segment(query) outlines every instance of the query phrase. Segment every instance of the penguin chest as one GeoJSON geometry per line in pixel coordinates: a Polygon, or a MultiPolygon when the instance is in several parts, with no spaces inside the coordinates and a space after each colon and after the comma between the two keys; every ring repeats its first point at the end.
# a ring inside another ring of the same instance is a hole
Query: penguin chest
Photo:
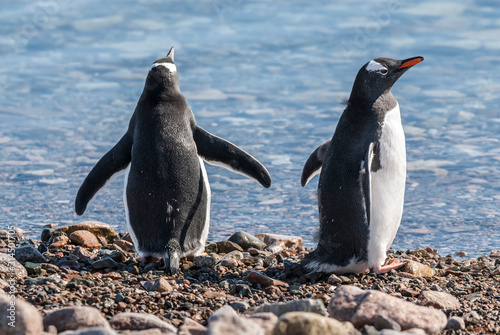
{"type": "Polygon", "coordinates": [[[370,172],[370,190],[371,204],[370,235],[368,247],[369,257],[369,263],[374,258],[378,260],[374,262],[383,262],[386,251],[392,243],[398,229],[402,216],[404,201],[404,194],[406,175],[406,159],[405,138],[400,116],[399,106],[397,105],[387,113],[382,127],[379,142],[378,158],[380,163],[377,168],[370,172]]]}

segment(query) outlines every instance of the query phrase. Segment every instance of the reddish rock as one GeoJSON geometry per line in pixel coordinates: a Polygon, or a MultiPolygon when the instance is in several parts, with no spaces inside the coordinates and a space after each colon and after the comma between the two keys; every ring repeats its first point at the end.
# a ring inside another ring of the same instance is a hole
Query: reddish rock
{"type": "Polygon", "coordinates": [[[65,246],[69,241],[69,238],[65,235],[59,235],[61,236],[57,236],[52,239],[52,243],[49,246],[49,248],[61,248],[65,246]]]}
{"type": "Polygon", "coordinates": [[[72,232],[69,237],[72,242],[72,243],[83,246],[83,247],[93,249],[100,249],[102,246],[95,235],[88,231],[84,230],[77,230],[73,232],[72,232]]]}
{"type": "Polygon", "coordinates": [[[169,323],[163,321],[157,317],[153,315],[138,313],[127,313],[123,313],[117,314],[111,318],[109,322],[114,329],[119,330],[129,330],[133,331],[137,330],[142,331],[142,330],[158,328],[162,331],[162,334],[177,334],[177,329],[169,323]]]}
{"type": "Polygon", "coordinates": [[[55,326],[55,327],[59,333],[68,330],[73,330],[94,327],[109,327],[108,321],[103,317],[98,309],[86,306],[77,306],[73,307],[69,307],[57,310],[47,315],[43,318],[43,324],[46,331],[47,331],[50,325],[55,326]]]}
{"type": "Polygon", "coordinates": [[[204,292],[203,297],[205,299],[214,299],[223,300],[226,296],[227,295],[223,292],[219,292],[208,291],[204,292]]]}
{"type": "Polygon", "coordinates": [[[340,321],[351,321],[357,329],[365,325],[374,325],[376,316],[378,315],[392,319],[400,325],[403,330],[414,328],[420,328],[424,330],[429,334],[438,332],[444,329],[447,323],[446,315],[441,311],[426,307],[420,306],[414,304],[378,291],[371,290],[367,291],[361,289],[353,286],[342,286],[337,288],[328,306],[328,311],[330,316],[340,321]]]}
{"type": "Polygon", "coordinates": [[[162,277],[155,280],[150,280],[144,283],[144,288],[149,291],[155,291],[160,293],[165,292],[171,293],[173,290],[173,288],[165,278],[162,277]]]}
{"type": "Polygon", "coordinates": [[[400,271],[404,272],[420,277],[431,277],[435,276],[436,272],[435,270],[426,265],[413,261],[407,261],[405,265],[402,267],[400,271]]]}
{"type": "Polygon", "coordinates": [[[248,281],[253,284],[259,284],[263,287],[274,286],[283,286],[288,287],[288,284],[284,282],[277,280],[271,278],[259,273],[255,271],[252,271],[248,274],[247,279],[248,281]]]}
{"type": "Polygon", "coordinates": [[[0,294],[0,313],[2,317],[0,319],[0,334],[5,335],[17,335],[21,334],[26,335],[40,335],[43,331],[43,324],[41,315],[35,307],[29,303],[19,299],[12,299],[6,294],[0,294]],[[14,321],[15,328],[8,324],[14,321]]]}
{"type": "Polygon", "coordinates": [[[346,335],[357,335],[361,333],[356,330],[350,322],[340,322],[337,320],[326,317],[315,313],[305,312],[290,312],[281,316],[276,326],[273,331],[272,335],[300,335],[304,334],[313,335],[323,335],[327,334],[346,335]]]}
{"type": "Polygon", "coordinates": [[[282,249],[289,248],[302,248],[302,237],[273,234],[269,234],[263,233],[255,235],[255,236],[265,243],[268,249],[274,252],[278,252],[282,249]]]}
{"type": "Polygon", "coordinates": [[[101,222],[95,221],[88,221],[68,226],[56,229],[53,233],[63,232],[69,235],[75,231],[80,230],[85,230],[90,232],[97,236],[101,236],[106,237],[107,241],[112,242],[118,236],[113,228],[109,225],[101,222]]]}
{"type": "Polygon", "coordinates": [[[419,295],[419,292],[411,289],[405,288],[404,288],[400,290],[401,295],[405,297],[415,297],[419,295]]]}
{"type": "Polygon", "coordinates": [[[442,292],[426,290],[427,291],[422,291],[419,297],[420,304],[427,306],[431,306],[435,308],[442,309],[450,309],[452,310],[459,309],[461,305],[458,299],[450,294],[445,292],[442,292]]]}
{"type": "Polygon", "coordinates": [[[115,246],[117,246],[124,251],[129,252],[133,251],[134,247],[133,243],[130,242],[123,239],[119,239],[121,240],[116,240],[114,243],[115,246]]]}
{"type": "Polygon", "coordinates": [[[243,248],[237,244],[233,242],[229,241],[222,241],[220,242],[216,242],[218,252],[221,253],[226,253],[226,254],[236,250],[239,251],[243,251],[243,248]]]}

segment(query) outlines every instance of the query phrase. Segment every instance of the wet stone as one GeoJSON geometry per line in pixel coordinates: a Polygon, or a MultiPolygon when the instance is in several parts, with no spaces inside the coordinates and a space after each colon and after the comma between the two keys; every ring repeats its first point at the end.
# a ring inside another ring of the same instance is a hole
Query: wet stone
{"type": "Polygon", "coordinates": [[[47,262],[47,259],[32,245],[26,245],[21,247],[15,248],[15,256],[14,256],[16,260],[22,263],[27,262],[33,262],[38,263],[47,262]]]}
{"type": "Polygon", "coordinates": [[[97,270],[101,269],[110,268],[115,268],[119,265],[113,259],[107,256],[99,260],[97,260],[92,263],[92,267],[97,270]]]}
{"type": "Polygon", "coordinates": [[[54,230],[49,228],[44,228],[42,232],[40,238],[42,242],[48,242],[51,237],[52,234],[54,230]]]}
{"type": "Polygon", "coordinates": [[[228,240],[237,244],[244,250],[246,250],[250,248],[254,248],[259,250],[263,250],[266,246],[267,245],[253,235],[247,233],[242,231],[241,231],[234,233],[228,240]]]}
{"type": "Polygon", "coordinates": [[[41,273],[42,266],[41,263],[38,263],[26,262],[24,266],[26,269],[29,275],[37,275],[41,273]]]}

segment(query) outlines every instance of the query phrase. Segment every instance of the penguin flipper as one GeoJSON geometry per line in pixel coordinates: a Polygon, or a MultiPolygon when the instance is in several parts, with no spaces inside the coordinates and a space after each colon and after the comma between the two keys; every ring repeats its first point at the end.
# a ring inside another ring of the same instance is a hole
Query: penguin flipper
{"type": "Polygon", "coordinates": [[[233,171],[254,179],[268,189],[271,185],[271,178],[266,168],[257,160],[249,154],[244,151],[233,144],[206,131],[197,125],[194,131],[194,139],[197,146],[198,155],[209,164],[220,165],[233,171]]]}
{"type": "Polygon", "coordinates": [[[313,151],[304,165],[301,178],[301,185],[304,186],[317,174],[320,173],[325,156],[328,148],[330,144],[331,140],[328,140],[321,145],[313,151]]]}
{"type": "Polygon", "coordinates": [[[75,210],[78,215],[82,215],[85,211],[88,203],[94,196],[106,183],[111,177],[125,169],[129,164],[131,160],[132,137],[128,132],[120,140],[117,144],[102,157],[86,177],[79,190],[75,202],[75,210]]]}
{"type": "Polygon", "coordinates": [[[360,179],[362,185],[365,202],[365,206],[366,220],[368,226],[370,225],[371,209],[371,173],[372,163],[374,159],[374,147],[375,143],[371,142],[369,146],[365,155],[365,159],[361,162],[360,179]]]}

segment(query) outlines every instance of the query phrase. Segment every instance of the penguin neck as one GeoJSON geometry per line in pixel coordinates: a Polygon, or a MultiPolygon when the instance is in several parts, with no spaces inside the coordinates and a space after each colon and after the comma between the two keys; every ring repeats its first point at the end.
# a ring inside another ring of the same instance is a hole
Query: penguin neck
{"type": "Polygon", "coordinates": [[[170,86],[166,88],[160,87],[151,90],[145,88],[140,98],[140,100],[144,101],[148,101],[150,103],[157,103],[165,101],[169,101],[174,99],[179,96],[182,95],[180,91],[179,85],[173,85],[175,86],[170,86]]]}
{"type": "Polygon", "coordinates": [[[354,95],[352,92],[348,102],[349,105],[359,112],[361,111],[367,114],[372,114],[378,115],[383,114],[393,108],[397,105],[397,101],[389,88],[381,94],[375,97],[368,95],[354,95]]]}

